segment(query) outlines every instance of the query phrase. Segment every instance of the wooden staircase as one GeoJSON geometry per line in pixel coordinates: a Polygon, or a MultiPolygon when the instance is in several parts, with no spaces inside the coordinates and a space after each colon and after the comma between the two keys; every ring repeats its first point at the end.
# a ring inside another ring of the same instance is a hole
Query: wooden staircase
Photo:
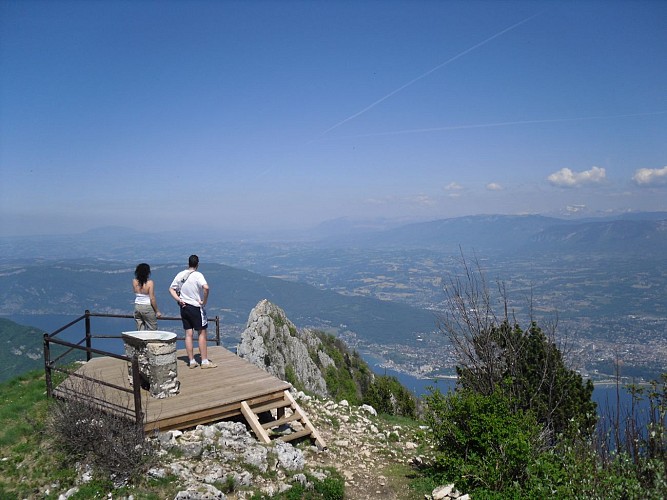
{"type": "Polygon", "coordinates": [[[282,396],[270,401],[265,401],[257,405],[250,404],[246,401],[241,401],[241,412],[260,441],[268,444],[274,439],[287,442],[308,436],[314,441],[318,448],[322,450],[326,449],[325,443],[306,415],[296,402],[288,390],[285,390],[282,396]],[[260,422],[260,417],[272,411],[276,409],[276,418],[264,423],[260,422]],[[292,427],[292,432],[288,434],[282,434],[274,430],[285,425],[292,427]],[[292,426],[293,422],[299,422],[301,429],[295,430],[292,426]]]}

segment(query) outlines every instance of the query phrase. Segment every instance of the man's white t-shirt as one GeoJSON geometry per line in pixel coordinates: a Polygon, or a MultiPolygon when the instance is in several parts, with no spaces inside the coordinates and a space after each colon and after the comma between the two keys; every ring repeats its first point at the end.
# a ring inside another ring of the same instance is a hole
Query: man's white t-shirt
{"type": "Polygon", "coordinates": [[[171,284],[171,288],[178,290],[179,286],[181,290],[180,297],[186,303],[199,308],[204,297],[203,288],[207,283],[202,273],[195,271],[185,270],[178,273],[171,284]]]}

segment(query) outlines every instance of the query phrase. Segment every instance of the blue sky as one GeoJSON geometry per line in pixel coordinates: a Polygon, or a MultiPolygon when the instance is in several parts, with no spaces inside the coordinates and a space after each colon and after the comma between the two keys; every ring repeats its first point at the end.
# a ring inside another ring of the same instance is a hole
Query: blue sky
{"type": "Polygon", "coordinates": [[[327,1],[187,1],[2,1],[0,9],[0,235],[78,232],[110,224],[152,231],[192,228],[264,230],[307,227],[338,217],[428,220],[480,213],[592,214],[623,210],[667,210],[667,1],[483,1],[327,1]]]}

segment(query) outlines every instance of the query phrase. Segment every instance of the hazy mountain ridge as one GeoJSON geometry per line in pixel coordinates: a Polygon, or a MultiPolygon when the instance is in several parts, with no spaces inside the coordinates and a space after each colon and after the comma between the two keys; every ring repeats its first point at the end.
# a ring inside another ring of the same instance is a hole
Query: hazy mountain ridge
{"type": "Polygon", "coordinates": [[[607,253],[628,252],[660,252],[667,249],[667,212],[666,213],[626,214],[621,216],[598,219],[574,220],[561,219],[539,215],[478,215],[411,224],[400,227],[346,240],[347,245],[369,246],[375,248],[382,247],[390,249],[410,249],[423,248],[455,253],[459,249],[490,253],[542,253],[546,251],[578,253],[585,252],[607,253]]]}
{"type": "Polygon", "coordinates": [[[536,215],[518,216],[488,215],[462,217],[411,224],[373,234],[359,239],[356,243],[373,247],[400,248],[428,248],[455,253],[460,247],[472,247],[489,251],[513,251],[524,245],[528,236],[539,232],[550,226],[568,223],[563,220],[536,215]]]}
{"type": "MultiPolygon", "coordinates": [[[[261,234],[248,231],[230,231],[206,230],[207,247],[222,246],[218,252],[213,249],[214,255],[223,255],[226,247],[236,244],[266,246],[292,242],[331,248],[351,247],[360,248],[413,249],[419,248],[450,252],[456,252],[460,248],[486,252],[528,252],[563,251],[580,252],[635,251],[640,244],[649,244],[649,251],[659,251],[667,247],[667,234],[660,222],[667,220],[667,212],[639,212],[613,215],[596,218],[567,219],[537,215],[476,215],[405,224],[400,221],[381,220],[356,220],[345,218],[324,222],[309,230],[299,231],[272,231],[261,234]],[[568,237],[567,228],[574,228],[581,235],[576,238],[568,237]],[[608,234],[603,238],[595,235],[608,234]]],[[[0,237],[0,254],[6,259],[43,258],[64,258],[81,257],[118,260],[143,258],[150,261],[173,261],[192,252],[192,245],[183,239],[180,231],[153,233],[118,227],[96,228],[79,234],[11,237],[0,237]]]]}
{"type": "Polygon", "coordinates": [[[612,220],[607,222],[584,222],[573,225],[553,226],[547,228],[535,235],[534,240],[537,247],[548,247],[553,246],[557,249],[574,252],[589,251],[604,248],[606,252],[645,253],[664,253],[667,248],[667,220],[612,220]]]}

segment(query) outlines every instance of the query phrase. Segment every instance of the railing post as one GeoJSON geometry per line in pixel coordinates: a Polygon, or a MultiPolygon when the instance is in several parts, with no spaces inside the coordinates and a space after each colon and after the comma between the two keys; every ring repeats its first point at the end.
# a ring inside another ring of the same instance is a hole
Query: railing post
{"type": "Polygon", "coordinates": [[[215,319],[216,329],[216,345],[219,346],[220,346],[220,320],[219,316],[216,315],[215,319]]]}
{"type": "Polygon", "coordinates": [[[135,354],[132,358],[131,364],[132,366],[132,374],[133,390],[134,398],[135,418],[137,425],[143,425],[143,416],[141,398],[141,380],[139,368],[138,356],[135,354]]]}
{"type": "Polygon", "coordinates": [[[47,391],[47,398],[52,398],[52,374],[50,356],[50,348],[48,335],[46,332],[43,337],[44,347],[45,374],[46,387],[47,391]]]}
{"type": "Polygon", "coordinates": [[[85,319],[86,341],[86,351],[87,361],[90,361],[92,357],[90,350],[92,346],[91,335],[90,312],[89,310],[85,310],[85,319]]]}

